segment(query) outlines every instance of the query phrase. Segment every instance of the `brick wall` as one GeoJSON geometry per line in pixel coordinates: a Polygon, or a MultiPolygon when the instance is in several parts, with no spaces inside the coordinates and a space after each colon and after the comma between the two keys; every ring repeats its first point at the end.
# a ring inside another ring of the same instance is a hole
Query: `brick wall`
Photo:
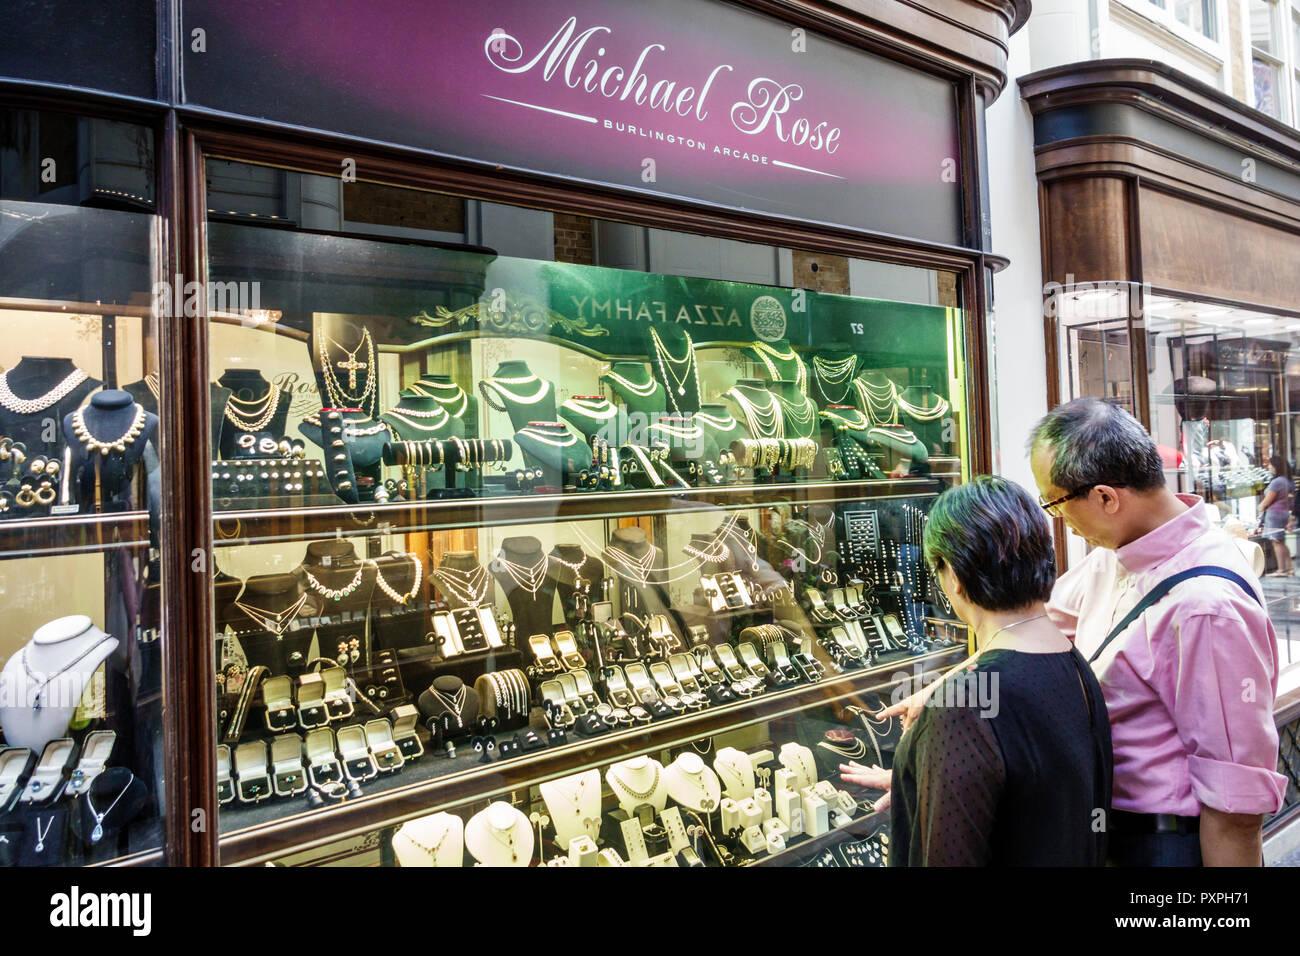
{"type": "Polygon", "coordinates": [[[554,253],[556,262],[590,265],[594,265],[594,255],[591,220],[586,217],[555,213],[554,218],[554,253]]]}
{"type": "Polygon", "coordinates": [[[465,233],[464,201],[459,198],[426,191],[359,181],[346,184],[343,189],[345,218],[356,222],[458,233],[465,233]]]}
{"type": "Polygon", "coordinates": [[[792,253],[793,269],[793,286],[819,292],[834,294],[850,294],[849,260],[845,257],[794,249],[792,253]]]}

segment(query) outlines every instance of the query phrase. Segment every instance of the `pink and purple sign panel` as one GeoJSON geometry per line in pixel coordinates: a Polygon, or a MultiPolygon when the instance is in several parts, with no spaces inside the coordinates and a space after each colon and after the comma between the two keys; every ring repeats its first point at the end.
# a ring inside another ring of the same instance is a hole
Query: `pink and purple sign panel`
{"type": "Polygon", "coordinates": [[[183,64],[187,104],[424,150],[451,157],[783,216],[957,244],[961,242],[956,93],[951,83],[719,0],[602,0],[434,2],[430,0],[184,0],[185,37],[203,29],[202,52],[189,43],[183,64]]]}

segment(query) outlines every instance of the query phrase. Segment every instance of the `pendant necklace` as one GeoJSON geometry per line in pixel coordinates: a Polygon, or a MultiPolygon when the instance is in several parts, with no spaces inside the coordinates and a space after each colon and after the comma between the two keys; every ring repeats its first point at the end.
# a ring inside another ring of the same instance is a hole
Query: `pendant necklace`
{"type": "Polygon", "coordinates": [[[557,562],[571,570],[575,579],[575,587],[580,590],[584,590],[587,585],[586,579],[582,576],[581,571],[587,562],[588,556],[582,552],[582,558],[576,562],[571,562],[564,559],[558,552],[558,546],[551,552],[550,557],[557,562]]]}
{"type": "Polygon", "coordinates": [[[347,585],[340,589],[329,588],[324,585],[304,566],[303,571],[307,582],[311,588],[324,597],[339,601],[351,594],[361,583],[364,571],[364,564],[359,564],[355,575],[347,585]]]}
{"type": "Polygon", "coordinates": [[[469,607],[478,607],[486,596],[488,581],[486,569],[480,564],[469,572],[442,566],[431,573],[441,587],[469,607]]]}
{"type": "MultiPolygon", "coordinates": [[[[695,394],[694,407],[698,407],[700,401],[698,371],[693,343],[688,334],[683,331],[686,347],[686,354],[679,359],[673,357],[668,351],[655,329],[651,328],[650,332],[658,364],[665,384],[675,384],[677,396],[686,397],[688,383],[692,384],[695,394]]],[[[674,410],[680,414],[681,409],[670,388],[667,393],[674,410]]]]}
{"type": "Polygon", "coordinates": [[[91,790],[87,789],[86,796],[87,806],[96,822],[91,834],[91,841],[96,843],[100,841],[104,835],[102,823],[105,818],[128,791],[134,781],[134,776],[107,808],[102,812],[97,811],[93,803],[91,790]]]}
{"type": "Polygon", "coordinates": [[[366,377],[366,383],[359,396],[354,394],[357,387],[357,372],[362,369],[373,370],[375,363],[375,349],[373,339],[368,329],[362,329],[361,340],[356,349],[350,351],[335,340],[322,332],[319,336],[319,350],[322,374],[330,401],[335,408],[367,408],[367,402],[376,389],[376,376],[369,372],[366,377]],[[348,356],[347,360],[336,363],[338,367],[348,373],[349,388],[345,390],[330,361],[329,350],[330,343],[348,356]],[[367,351],[367,361],[363,363],[357,360],[357,356],[363,347],[367,351]]]}
{"type": "Polygon", "coordinates": [[[282,636],[302,608],[307,599],[307,594],[303,593],[291,606],[279,612],[272,612],[247,604],[240,600],[235,600],[234,605],[265,630],[274,634],[277,638],[282,636]]]}
{"type": "Polygon", "coordinates": [[[658,549],[653,545],[649,545],[647,550],[643,556],[637,557],[610,544],[606,549],[607,554],[620,566],[626,571],[625,575],[635,580],[640,586],[644,587],[648,581],[658,549]]]}
{"type": "Polygon", "coordinates": [[[42,853],[44,849],[44,844],[45,840],[48,836],[56,818],[53,814],[47,822],[43,830],[42,829],[39,816],[35,817],[37,840],[35,847],[35,853],[42,853]]]}
{"type": "Polygon", "coordinates": [[[0,405],[12,412],[19,414],[34,414],[48,408],[67,396],[79,385],[88,378],[87,373],[76,367],[72,372],[47,393],[32,399],[23,399],[14,394],[8,384],[9,372],[0,374],[0,405]]]}
{"type": "Polygon", "coordinates": [[[137,403],[134,407],[135,413],[131,424],[125,433],[114,439],[103,441],[92,435],[86,425],[84,415],[84,409],[80,408],[72,414],[72,426],[74,434],[90,455],[99,450],[101,455],[106,456],[112,451],[124,452],[127,445],[132,445],[143,430],[147,420],[147,415],[143,407],[137,403]]]}
{"type": "Polygon", "coordinates": [[[463,728],[462,714],[466,703],[468,685],[462,683],[460,689],[454,694],[450,696],[440,691],[435,687],[430,685],[429,689],[434,696],[455,719],[457,728],[463,728]]]}
{"type": "Polygon", "coordinates": [[[48,685],[60,676],[65,673],[108,641],[114,639],[107,635],[88,647],[84,651],[58,670],[46,677],[43,681],[38,679],[35,672],[31,669],[28,659],[28,647],[24,647],[21,653],[21,659],[25,674],[29,681],[38,685],[34,698],[33,711],[39,711],[42,706],[42,698],[48,685]]]}
{"type": "Polygon", "coordinates": [[[536,564],[526,567],[515,563],[505,558],[503,552],[498,554],[498,559],[512,580],[521,588],[527,591],[535,598],[545,581],[549,570],[549,557],[543,552],[536,564]]]}
{"type": "Polygon", "coordinates": [[[512,864],[518,861],[518,856],[515,847],[514,831],[515,827],[513,823],[510,828],[506,831],[507,839],[503,839],[499,830],[488,821],[486,829],[492,834],[498,843],[510,851],[512,864]]]}
{"type": "Polygon", "coordinates": [[[272,384],[263,398],[246,402],[231,395],[226,404],[223,414],[225,419],[241,431],[255,433],[264,430],[275,417],[279,409],[281,394],[272,384]]]}
{"type": "Polygon", "coordinates": [[[661,385],[651,376],[646,384],[638,385],[609,369],[604,372],[604,377],[621,386],[631,394],[644,398],[650,397],[661,385]]]}
{"type": "Polygon", "coordinates": [[[436,865],[437,855],[442,845],[446,840],[452,829],[449,825],[442,833],[438,840],[432,848],[426,846],[411,836],[409,832],[404,828],[400,831],[411,844],[428,854],[436,865]]]}
{"type": "Polygon", "coordinates": [[[418,592],[423,576],[423,567],[417,555],[409,553],[403,556],[410,558],[414,566],[414,580],[410,592],[406,594],[400,594],[387,583],[378,562],[374,562],[376,574],[376,583],[380,590],[396,603],[405,606],[418,592]]]}

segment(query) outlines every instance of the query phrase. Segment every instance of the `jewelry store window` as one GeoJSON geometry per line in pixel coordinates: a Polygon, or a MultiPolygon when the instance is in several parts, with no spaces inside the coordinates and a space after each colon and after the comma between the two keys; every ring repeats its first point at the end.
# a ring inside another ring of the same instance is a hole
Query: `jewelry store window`
{"type": "Polygon", "coordinates": [[[162,823],[160,582],[157,558],[159,395],[152,299],[158,260],[153,132],[145,127],[69,114],[0,109],[0,588],[7,621],[0,644],[0,864],[53,866],[99,863],[128,857],[160,859],[162,823]]]}
{"type": "MultiPolygon", "coordinates": [[[[777,753],[886,762],[898,730],[872,724],[888,680],[963,654],[964,637],[920,555],[920,537],[932,497],[963,476],[972,436],[966,411],[965,326],[952,274],[572,215],[214,159],[208,162],[208,280],[240,302],[214,314],[210,332],[218,718],[217,771],[224,863],[271,858],[286,846],[325,845],[333,832],[453,804],[451,793],[491,794],[512,779],[505,807],[515,813],[539,783],[600,752],[693,741],[686,763],[713,769],[715,736],[733,731],[773,798],[787,798],[777,753]]],[[[829,762],[801,787],[838,826],[864,815],[856,794],[813,794],[810,787],[837,779],[829,762]]],[[[595,844],[610,842],[599,809],[620,793],[584,783],[595,844]]],[[[725,803],[710,788],[692,811],[718,826],[725,803]]],[[[527,863],[519,843],[507,859],[469,856],[487,863],[527,863]]],[[[576,834],[551,830],[540,838],[566,844],[576,834]]],[[[787,832],[793,846],[819,831],[787,832]]]]}

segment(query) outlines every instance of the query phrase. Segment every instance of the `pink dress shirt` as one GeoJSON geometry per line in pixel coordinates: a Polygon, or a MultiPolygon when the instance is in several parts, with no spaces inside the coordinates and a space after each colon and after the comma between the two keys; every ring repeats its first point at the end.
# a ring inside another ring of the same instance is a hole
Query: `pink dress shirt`
{"type": "MultiPolygon", "coordinates": [[[[1287,780],[1277,772],[1278,738],[1273,712],[1279,666],[1276,636],[1265,609],[1229,580],[1198,576],[1178,585],[1115,639],[1092,665],[1101,685],[1111,721],[1114,756],[1113,807],[1129,811],[1199,816],[1201,804],[1225,812],[1270,814],[1280,809],[1287,780]]],[[[1051,617],[1087,659],[1148,590],[1170,575],[1197,565],[1219,565],[1240,574],[1263,597],[1252,570],[1228,534],[1210,526],[1198,496],[1178,495],[1189,509],[1154,531],[1114,551],[1099,548],[1058,580],[1049,607],[1051,617]]]]}

